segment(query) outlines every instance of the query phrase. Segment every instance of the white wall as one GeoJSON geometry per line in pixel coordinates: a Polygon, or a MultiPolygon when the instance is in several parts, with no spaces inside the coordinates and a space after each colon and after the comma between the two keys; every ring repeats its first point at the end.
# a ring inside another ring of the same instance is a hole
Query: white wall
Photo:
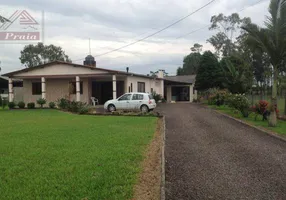
{"type": "Polygon", "coordinates": [[[125,89],[126,92],[129,92],[129,87],[131,87],[131,82],[133,86],[133,91],[131,92],[139,92],[137,91],[138,87],[138,82],[144,82],[145,84],[145,92],[147,93],[151,93],[151,88],[153,88],[153,92],[154,91],[159,94],[164,95],[164,84],[163,80],[154,79],[141,77],[132,76],[128,76],[126,80],[125,89]]]}
{"type": "Polygon", "coordinates": [[[39,76],[43,76],[62,75],[72,75],[91,74],[107,74],[107,72],[102,70],[92,69],[81,67],[75,67],[71,65],[61,64],[54,64],[56,65],[46,66],[42,67],[44,68],[39,68],[26,72],[21,72],[14,75],[14,77],[20,77],[39,76]]]}
{"type": "MultiPolygon", "coordinates": [[[[69,85],[70,81],[75,81],[75,79],[46,79],[46,96],[47,102],[56,101],[60,98],[69,98],[70,96],[70,100],[76,100],[76,95],[74,94],[69,95],[69,85]]],[[[24,79],[23,82],[23,89],[24,97],[23,99],[25,103],[34,102],[35,104],[37,100],[43,96],[39,95],[33,95],[32,92],[32,82],[41,82],[41,80],[39,79],[24,79]]],[[[84,102],[89,103],[90,91],[89,80],[86,78],[82,78],[79,80],[83,82],[83,94],[81,94],[81,101],[84,102]]],[[[15,93],[16,95],[16,90],[15,93]]]]}

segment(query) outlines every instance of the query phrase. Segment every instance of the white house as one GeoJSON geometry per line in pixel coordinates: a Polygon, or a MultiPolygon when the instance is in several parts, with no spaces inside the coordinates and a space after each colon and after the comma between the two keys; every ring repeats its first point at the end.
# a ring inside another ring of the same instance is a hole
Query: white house
{"type": "Polygon", "coordinates": [[[193,89],[195,76],[186,76],[164,77],[162,69],[161,71],[160,69],[156,78],[140,74],[136,74],[128,71],[118,71],[100,68],[96,67],[96,63],[92,56],[88,56],[82,65],[71,63],[56,61],[37,66],[16,71],[5,74],[3,75],[9,78],[9,101],[14,101],[15,94],[13,87],[13,79],[23,79],[23,101],[27,103],[31,102],[35,102],[40,98],[44,98],[49,102],[56,101],[60,98],[69,98],[70,100],[83,101],[81,102],[91,103],[91,97],[94,97],[98,99],[100,104],[104,104],[105,101],[116,98],[127,92],[146,92],[148,93],[155,92],[162,95],[168,101],[193,101],[194,90],[193,89]]]}

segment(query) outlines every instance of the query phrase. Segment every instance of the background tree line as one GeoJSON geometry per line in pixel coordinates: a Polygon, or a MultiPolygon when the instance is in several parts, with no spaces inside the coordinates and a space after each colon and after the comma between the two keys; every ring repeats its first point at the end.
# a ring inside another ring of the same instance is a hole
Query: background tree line
{"type": "Polygon", "coordinates": [[[183,62],[183,66],[177,69],[177,75],[189,75],[196,74],[196,88],[199,90],[206,90],[214,87],[226,89],[233,93],[244,93],[252,91],[254,89],[259,90],[261,94],[271,89],[271,114],[269,122],[271,126],[276,126],[276,117],[275,106],[277,106],[277,95],[284,93],[286,99],[286,67],[285,63],[286,59],[286,0],[271,0],[269,7],[269,12],[262,28],[252,22],[250,18],[241,18],[236,12],[226,17],[223,13],[211,17],[211,25],[208,29],[218,31],[206,41],[214,47],[215,52],[208,51],[201,53],[202,49],[202,45],[196,44],[191,48],[191,53],[184,58],[183,62]]]}

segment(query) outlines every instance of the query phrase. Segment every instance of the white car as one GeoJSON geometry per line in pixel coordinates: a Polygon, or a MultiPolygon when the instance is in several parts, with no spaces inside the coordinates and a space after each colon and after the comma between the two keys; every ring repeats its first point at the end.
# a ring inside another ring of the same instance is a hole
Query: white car
{"type": "Polygon", "coordinates": [[[127,93],[116,99],[107,101],[104,105],[104,109],[110,111],[108,112],[112,112],[118,110],[140,110],[143,112],[148,112],[156,107],[156,103],[152,95],[147,93],[127,93]]]}

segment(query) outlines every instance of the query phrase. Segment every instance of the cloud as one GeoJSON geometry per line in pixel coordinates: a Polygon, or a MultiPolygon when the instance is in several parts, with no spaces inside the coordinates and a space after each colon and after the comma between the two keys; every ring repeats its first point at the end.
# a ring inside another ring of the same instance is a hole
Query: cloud
{"type": "MultiPolygon", "coordinates": [[[[26,9],[34,16],[40,19],[42,9],[45,13],[45,44],[54,44],[62,47],[70,57],[78,63],[82,63],[82,60],[77,60],[85,57],[88,53],[88,38],[91,38],[91,48],[93,56],[110,51],[148,35],[166,26],[200,7],[210,1],[208,0],[195,1],[187,0],[84,0],[79,1],[69,0],[40,0],[24,0],[20,1],[16,0],[11,0],[4,3],[0,1],[0,14],[8,14],[17,9],[26,9]]],[[[125,70],[126,65],[135,72],[145,74],[152,70],[156,70],[160,68],[166,69],[170,74],[174,74],[177,68],[182,62],[184,56],[190,53],[190,47],[195,43],[200,43],[204,45],[204,50],[208,50],[213,48],[205,42],[213,33],[206,28],[202,30],[182,38],[178,39],[177,38],[199,28],[209,25],[211,16],[221,13],[231,14],[232,12],[236,12],[249,5],[254,4],[257,0],[221,0],[215,2],[206,8],[172,27],[144,41],[121,50],[101,57],[96,57],[97,66],[125,70]]],[[[0,44],[0,47],[2,51],[0,55],[2,73],[22,68],[19,59],[21,50],[25,46],[22,44],[0,44]]],[[[269,2],[268,0],[254,7],[250,7],[240,13],[242,17],[250,16],[255,23],[262,24],[269,2]]]]}

